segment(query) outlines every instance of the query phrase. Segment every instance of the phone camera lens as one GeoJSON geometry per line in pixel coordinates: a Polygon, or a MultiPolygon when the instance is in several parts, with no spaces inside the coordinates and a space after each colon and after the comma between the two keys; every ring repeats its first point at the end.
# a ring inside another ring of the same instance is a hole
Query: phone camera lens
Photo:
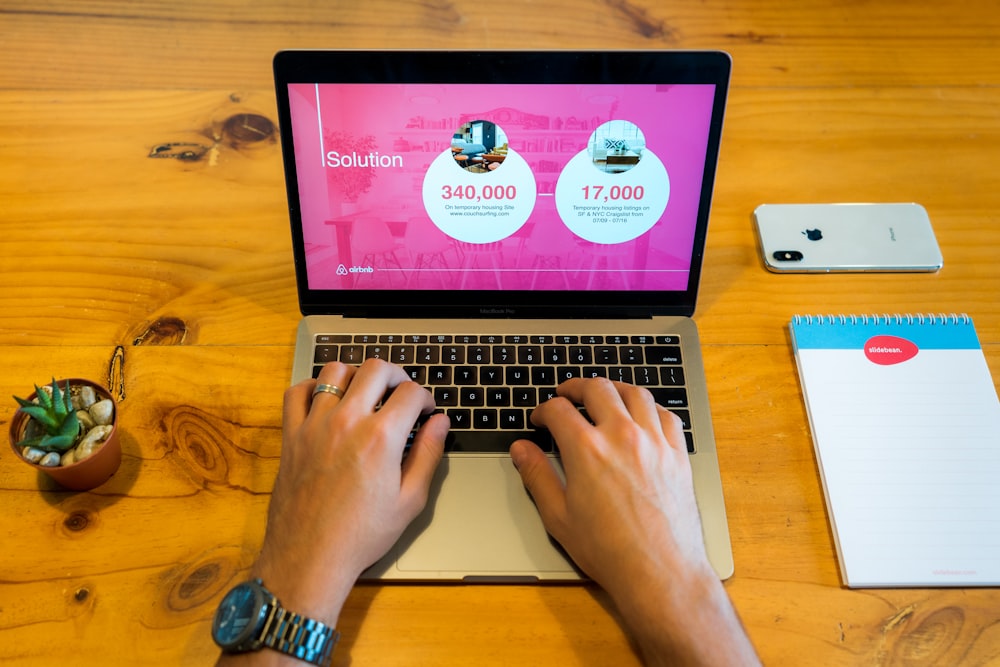
{"type": "Polygon", "coordinates": [[[795,262],[802,261],[803,255],[801,252],[793,250],[780,250],[774,252],[773,255],[774,259],[781,262],[795,262]]]}

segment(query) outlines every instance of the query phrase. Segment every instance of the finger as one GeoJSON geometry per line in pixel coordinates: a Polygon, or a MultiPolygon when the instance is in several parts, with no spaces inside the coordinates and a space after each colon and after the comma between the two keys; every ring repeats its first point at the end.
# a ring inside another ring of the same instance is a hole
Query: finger
{"type": "Polygon", "coordinates": [[[642,387],[623,383],[615,383],[617,389],[624,405],[632,419],[645,429],[659,429],[661,416],[658,408],[662,407],[657,404],[649,391],[642,387]]]}
{"type": "Polygon", "coordinates": [[[361,409],[371,410],[382,401],[388,391],[396,387],[402,383],[410,381],[404,370],[400,367],[380,359],[368,359],[356,370],[351,381],[351,387],[344,397],[344,402],[356,403],[361,409]]]}
{"type": "Polygon", "coordinates": [[[313,402],[319,405],[337,405],[344,396],[356,372],[355,367],[339,362],[332,362],[327,364],[322,368],[315,381],[312,397],[313,402]]]}
{"type": "Polygon", "coordinates": [[[429,391],[412,381],[406,381],[398,386],[384,403],[378,413],[378,418],[383,421],[387,431],[394,435],[390,444],[398,444],[401,452],[409,432],[422,414],[428,414],[434,410],[435,404],[433,397],[429,391]]]}
{"type": "Polygon", "coordinates": [[[433,415],[416,433],[408,457],[403,461],[401,477],[401,498],[408,521],[412,520],[426,505],[432,479],[443,455],[445,439],[449,429],[450,421],[444,414],[433,415]]]}
{"type": "Polygon", "coordinates": [[[534,501],[546,530],[558,541],[562,542],[567,515],[565,486],[549,459],[533,442],[526,440],[517,440],[511,445],[510,453],[515,466],[521,476],[522,482],[534,501]]]}
{"type": "Polygon", "coordinates": [[[575,378],[566,381],[557,387],[558,394],[584,406],[589,416],[596,424],[620,414],[624,409],[624,404],[617,388],[613,382],[605,378],[575,378]]]}
{"type": "Polygon", "coordinates": [[[570,446],[579,439],[583,432],[594,427],[583,417],[575,405],[565,397],[558,396],[541,404],[532,411],[530,419],[533,425],[548,429],[559,444],[562,451],[564,444],[570,446]]]}
{"type": "Polygon", "coordinates": [[[657,404],[658,413],[661,430],[669,444],[673,449],[687,453],[687,445],[683,429],[683,422],[677,415],[662,406],[657,404]]]}
{"type": "Polygon", "coordinates": [[[311,395],[316,382],[310,379],[301,382],[289,388],[285,391],[283,403],[283,423],[286,428],[295,428],[306,420],[311,402],[311,395]]]}
{"type": "Polygon", "coordinates": [[[406,415],[416,409],[411,421],[415,421],[418,415],[431,413],[437,405],[430,391],[407,378],[404,382],[400,383],[384,400],[381,410],[395,415],[397,411],[404,410],[406,415]]]}

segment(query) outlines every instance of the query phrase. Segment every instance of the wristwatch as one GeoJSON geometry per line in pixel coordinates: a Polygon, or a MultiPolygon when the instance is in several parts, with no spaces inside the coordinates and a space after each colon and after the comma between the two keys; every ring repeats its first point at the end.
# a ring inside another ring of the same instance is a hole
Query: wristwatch
{"type": "Polygon", "coordinates": [[[277,597],[264,587],[262,580],[258,578],[238,585],[228,592],[219,605],[212,626],[213,639],[225,653],[241,653],[255,651],[265,647],[273,649],[307,662],[325,667],[330,664],[334,648],[340,636],[336,630],[318,621],[294,613],[283,608],[277,597]]]}

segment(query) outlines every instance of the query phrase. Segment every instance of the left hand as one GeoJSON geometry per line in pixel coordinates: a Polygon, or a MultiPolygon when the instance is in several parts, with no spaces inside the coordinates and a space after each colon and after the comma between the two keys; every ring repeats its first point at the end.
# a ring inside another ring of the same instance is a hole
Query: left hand
{"type": "Polygon", "coordinates": [[[285,395],[282,457],[269,510],[267,531],[254,575],[260,576],[288,609],[334,624],[342,604],[358,576],[387,552],[427,503],[430,482],[442,455],[449,422],[445,415],[434,415],[419,429],[406,460],[401,461],[407,437],[418,417],[435,409],[432,394],[409,379],[400,367],[373,358],[357,368],[337,362],[326,365],[316,380],[308,380],[289,389],[285,395]],[[342,397],[326,392],[312,393],[319,384],[334,385],[343,391],[342,397]]]}

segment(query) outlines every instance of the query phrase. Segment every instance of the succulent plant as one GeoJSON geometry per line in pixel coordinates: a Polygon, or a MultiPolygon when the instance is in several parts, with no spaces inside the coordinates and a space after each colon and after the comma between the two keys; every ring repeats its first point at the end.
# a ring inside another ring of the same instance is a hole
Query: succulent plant
{"type": "Polygon", "coordinates": [[[64,390],[61,390],[57,382],[53,379],[50,393],[36,385],[36,402],[14,396],[23,411],[31,417],[43,432],[31,434],[30,429],[26,431],[26,435],[17,445],[21,447],[27,446],[44,451],[63,452],[72,447],[79,436],[81,428],[79,420],[73,407],[68,380],[64,390]]]}

